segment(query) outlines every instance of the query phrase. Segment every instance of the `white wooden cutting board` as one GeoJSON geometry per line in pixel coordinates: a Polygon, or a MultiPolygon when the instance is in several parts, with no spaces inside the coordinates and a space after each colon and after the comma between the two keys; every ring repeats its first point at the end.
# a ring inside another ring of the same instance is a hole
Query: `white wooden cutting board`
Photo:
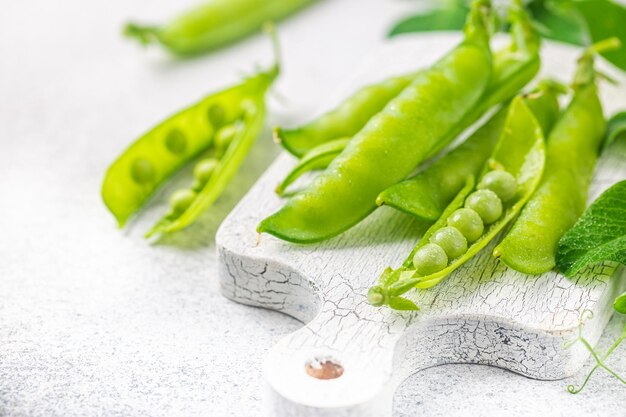
{"type": "MultiPolygon", "coordinates": [[[[400,312],[370,306],[365,296],[386,266],[398,267],[417,241],[425,225],[389,208],[382,208],[348,232],[326,242],[310,245],[288,244],[268,235],[258,236],[255,230],[259,221],[280,207],[282,201],[272,191],[296,161],[289,155],[282,153],[222,224],[216,238],[219,255],[221,288],[224,295],[237,302],[284,312],[306,323],[300,330],[283,338],[269,353],[265,369],[268,391],[266,402],[270,416],[316,416],[384,417],[391,415],[393,392],[400,382],[409,375],[427,367],[447,363],[477,363],[498,366],[536,379],[558,379],[575,373],[587,358],[587,353],[579,343],[567,350],[565,342],[576,337],[581,311],[588,309],[594,311],[594,318],[586,323],[585,334],[593,343],[598,339],[612,312],[611,301],[624,286],[626,273],[612,264],[599,265],[571,280],[553,272],[538,276],[527,276],[508,269],[491,256],[492,245],[435,288],[409,293],[421,308],[420,312],[400,312]],[[343,374],[335,379],[319,379],[312,376],[320,363],[329,362],[341,366],[343,374]]],[[[344,96],[360,85],[430,64],[455,45],[460,37],[449,34],[405,37],[392,42],[373,57],[340,96],[344,96]]],[[[594,198],[615,181],[626,178],[626,147],[619,145],[611,155],[602,158],[597,169],[590,198],[594,198]]],[[[542,72],[567,82],[571,77],[578,52],[572,48],[548,43],[544,48],[542,72]]],[[[602,85],[607,114],[626,107],[626,88],[602,85]]]]}

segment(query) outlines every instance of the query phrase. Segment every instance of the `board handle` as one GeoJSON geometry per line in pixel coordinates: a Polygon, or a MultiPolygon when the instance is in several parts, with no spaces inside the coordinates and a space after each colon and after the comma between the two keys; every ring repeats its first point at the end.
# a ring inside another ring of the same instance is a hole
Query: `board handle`
{"type": "Polygon", "coordinates": [[[397,385],[393,379],[393,367],[394,349],[400,336],[386,321],[364,320],[360,317],[372,317],[371,307],[365,303],[358,303],[356,308],[343,314],[336,302],[326,301],[319,314],[308,324],[296,332],[285,337],[270,351],[265,364],[265,377],[269,392],[266,398],[267,415],[278,417],[338,417],[391,417],[393,393],[397,385]]]}

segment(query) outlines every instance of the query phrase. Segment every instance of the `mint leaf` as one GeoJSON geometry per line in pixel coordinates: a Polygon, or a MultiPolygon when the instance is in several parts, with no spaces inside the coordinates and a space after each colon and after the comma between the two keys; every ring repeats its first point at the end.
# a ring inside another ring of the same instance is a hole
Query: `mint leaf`
{"type": "Polygon", "coordinates": [[[557,268],[567,276],[572,276],[586,266],[603,261],[613,261],[626,264],[626,181],[621,181],[604,192],[585,212],[576,224],[559,241],[556,260],[557,268]]]}
{"type": "Polygon", "coordinates": [[[533,1],[528,4],[528,8],[537,24],[537,28],[542,37],[553,40],[580,46],[584,45],[587,37],[587,31],[579,14],[578,10],[572,8],[570,1],[533,1]]]}
{"type": "Polygon", "coordinates": [[[603,148],[606,148],[614,141],[619,138],[626,138],[626,111],[615,114],[612,116],[607,125],[607,134],[604,143],[603,148]]]}
{"type": "Polygon", "coordinates": [[[438,9],[429,10],[421,14],[415,15],[400,21],[393,27],[387,37],[393,37],[397,35],[405,33],[431,31],[460,30],[464,27],[467,14],[469,9],[465,5],[457,4],[438,9]]]}
{"type": "Polygon", "coordinates": [[[612,37],[617,37],[623,46],[619,49],[600,53],[604,58],[622,70],[626,71],[626,7],[609,0],[593,0],[571,1],[565,2],[561,0],[562,3],[571,3],[580,13],[586,24],[592,44],[612,37]]]}

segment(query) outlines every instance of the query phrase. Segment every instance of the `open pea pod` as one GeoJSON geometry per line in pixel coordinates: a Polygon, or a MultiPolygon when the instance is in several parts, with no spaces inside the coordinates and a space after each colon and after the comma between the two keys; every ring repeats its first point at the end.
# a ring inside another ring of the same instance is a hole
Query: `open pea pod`
{"type": "Polygon", "coordinates": [[[167,214],[147,233],[146,238],[157,233],[167,233],[179,230],[189,225],[208,207],[220,196],[223,190],[237,171],[264,126],[265,112],[264,94],[256,90],[255,93],[249,95],[241,102],[243,110],[240,117],[235,123],[235,132],[223,155],[218,161],[210,178],[205,185],[198,189],[188,203],[184,203],[184,210],[178,210],[174,208],[167,214]]]}
{"type": "Polygon", "coordinates": [[[507,173],[514,178],[513,194],[504,201],[497,200],[501,206],[500,212],[496,219],[487,220],[481,212],[481,217],[487,224],[479,235],[455,257],[447,258],[445,265],[437,271],[425,275],[418,272],[419,266],[414,263],[415,256],[425,245],[433,245],[433,237],[444,228],[450,229],[450,220],[455,212],[462,207],[475,207],[470,204],[471,196],[477,193],[473,176],[467,179],[466,184],[444,211],[441,217],[431,226],[400,268],[394,271],[386,270],[379,284],[371,288],[368,295],[370,303],[377,306],[398,304],[392,300],[414,288],[428,288],[437,284],[483,249],[520,211],[538,185],[543,171],[545,160],[544,136],[539,123],[522,97],[517,97],[511,102],[502,134],[493,153],[483,169],[478,187],[483,192],[488,190],[481,188],[485,178],[494,171],[507,173]]]}
{"type": "Polygon", "coordinates": [[[284,195],[284,193],[289,186],[305,173],[314,170],[325,169],[332,161],[335,157],[341,153],[351,138],[343,138],[323,143],[310,150],[300,159],[295,167],[290,171],[282,182],[277,187],[275,192],[279,195],[284,195]]]}
{"type": "MultiPolygon", "coordinates": [[[[273,67],[246,79],[240,84],[208,96],[197,103],[168,118],[134,142],[107,170],[102,187],[102,198],[122,228],[126,222],[170,176],[201,154],[206,154],[213,163],[210,172],[205,172],[201,181],[186,193],[185,201],[176,204],[176,209],[167,214],[149,234],[178,230],[190,224],[198,214],[216,199],[237,170],[263,126],[265,115],[265,93],[279,73],[279,66],[277,61],[273,67]]],[[[278,48],[275,41],[275,52],[278,57],[278,48]]]]}

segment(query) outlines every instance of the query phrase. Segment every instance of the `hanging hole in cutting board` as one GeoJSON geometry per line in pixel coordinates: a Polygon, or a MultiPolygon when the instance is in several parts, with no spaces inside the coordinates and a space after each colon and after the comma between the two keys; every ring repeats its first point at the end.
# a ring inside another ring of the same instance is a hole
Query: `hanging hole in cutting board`
{"type": "Polygon", "coordinates": [[[328,357],[316,357],[306,362],[305,367],[306,373],[313,378],[324,380],[336,379],[342,376],[344,372],[344,368],[336,359],[328,357]]]}

